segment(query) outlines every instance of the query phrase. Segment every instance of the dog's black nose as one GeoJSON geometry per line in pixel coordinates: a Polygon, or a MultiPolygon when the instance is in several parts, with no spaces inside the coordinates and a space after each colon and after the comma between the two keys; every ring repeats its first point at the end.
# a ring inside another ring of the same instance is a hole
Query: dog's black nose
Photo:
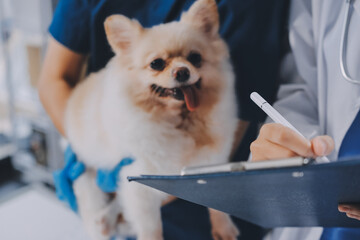
{"type": "Polygon", "coordinates": [[[190,72],[188,68],[184,67],[181,67],[175,70],[175,79],[179,82],[181,83],[184,82],[188,81],[190,77],[190,72]]]}

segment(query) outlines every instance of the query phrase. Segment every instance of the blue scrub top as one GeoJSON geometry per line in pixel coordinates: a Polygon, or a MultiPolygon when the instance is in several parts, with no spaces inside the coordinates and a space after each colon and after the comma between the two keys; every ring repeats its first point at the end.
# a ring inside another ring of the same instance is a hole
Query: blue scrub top
{"type": "MultiPolygon", "coordinates": [[[[220,33],[229,46],[236,76],[236,91],[238,99],[239,117],[244,120],[259,121],[265,117],[262,111],[255,107],[249,97],[251,91],[256,91],[270,101],[274,100],[278,84],[277,80],[280,61],[287,18],[287,0],[217,0],[220,16],[220,33]]],[[[110,58],[114,55],[107,41],[103,24],[107,16],[114,14],[122,14],[130,18],[136,18],[145,28],[179,19],[182,12],[188,9],[195,0],[60,0],[57,7],[49,31],[56,40],[75,52],[83,54],[89,54],[88,72],[94,72],[104,67],[110,58]]]]}

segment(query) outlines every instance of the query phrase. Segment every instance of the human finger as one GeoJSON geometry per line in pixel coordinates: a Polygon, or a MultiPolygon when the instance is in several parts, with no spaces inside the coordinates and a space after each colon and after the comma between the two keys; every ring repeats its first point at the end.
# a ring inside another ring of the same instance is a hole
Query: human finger
{"type": "Polygon", "coordinates": [[[322,136],[318,136],[312,139],[311,142],[312,146],[312,150],[316,156],[325,156],[330,154],[334,149],[334,140],[329,136],[326,135],[322,136]]]}
{"type": "Polygon", "coordinates": [[[346,213],[347,217],[358,220],[360,220],[360,216],[359,215],[355,215],[350,213],[346,213]]]}
{"type": "Polygon", "coordinates": [[[295,153],[299,156],[310,157],[314,156],[311,146],[311,142],[291,129],[287,127],[280,124],[274,123],[269,123],[271,124],[266,124],[261,128],[260,133],[258,138],[271,142],[289,150],[295,153]]]}
{"type": "Polygon", "coordinates": [[[359,215],[360,217],[360,204],[341,204],[338,206],[338,210],[341,212],[348,213],[354,215],[359,215]]]}
{"type": "Polygon", "coordinates": [[[286,158],[293,157],[297,155],[296,153],[286,148],[263,139],[258,139],[251,144],[250,147],[252,154],[252,161],[256,161],[273,159],[286,158]]]}

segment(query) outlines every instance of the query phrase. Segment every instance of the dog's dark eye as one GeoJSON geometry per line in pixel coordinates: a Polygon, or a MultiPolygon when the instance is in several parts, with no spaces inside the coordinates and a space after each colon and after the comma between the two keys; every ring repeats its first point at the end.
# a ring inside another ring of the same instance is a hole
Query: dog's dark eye
{"type": "Polygon", "coordinates": [[[163,59],[159,58],[158,58],[154,60],[150,63],[150,67],[155,70],[160,71],[162,71],[165,67],[165,61],[163,59]]]}
{"type": "Polygon", "coordinates": [[[202,58],[200,54],[195,52],[193,52],[189,54],[187,58],[188,61],[196,67],[200,67],[201,66],[202,58]]]}

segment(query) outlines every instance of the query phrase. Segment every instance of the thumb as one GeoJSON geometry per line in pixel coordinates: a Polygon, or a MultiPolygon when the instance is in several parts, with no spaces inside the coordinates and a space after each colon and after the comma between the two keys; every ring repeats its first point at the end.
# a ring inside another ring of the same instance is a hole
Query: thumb
{"type": "Polygon", "coordinates": [[[334,149],[334,143],[333,139],[329,136],[325,135],[326,136],[318,136],[312,139],[311,141],[312,145],[312,149],[315,155],[318,156],[325,156],[330,154],[334,149]]]}

